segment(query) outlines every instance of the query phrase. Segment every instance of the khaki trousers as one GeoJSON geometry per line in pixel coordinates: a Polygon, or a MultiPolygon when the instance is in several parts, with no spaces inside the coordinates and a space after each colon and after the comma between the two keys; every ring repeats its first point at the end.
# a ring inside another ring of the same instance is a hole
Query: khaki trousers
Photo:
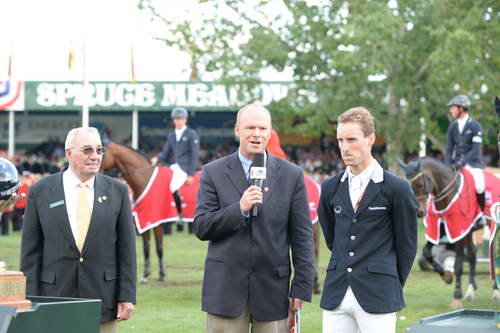
{"type": "Polygon", "coordinates": [[[249,308],[247,306],[247,310],[240,316],[235,318],[230,318],[207,313],[207,333],[249,333],[250,326],[251,324],[251,333],[289,333],[288,320],[286,319],[274,321],[263,321],[265,322],[258,321],[252,318],[249,308]]]}
{"type": "Polygon", "coordinates": [[[108,322],[102,323],[100,326],[100,333],[117,333],[118,331],[117,326],[117,322],[115,321],[110,321],[108,322]]]}

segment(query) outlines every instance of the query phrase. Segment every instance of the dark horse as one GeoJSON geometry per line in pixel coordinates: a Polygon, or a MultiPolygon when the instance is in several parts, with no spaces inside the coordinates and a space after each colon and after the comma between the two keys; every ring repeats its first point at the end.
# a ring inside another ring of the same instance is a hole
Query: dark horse
{"type": "MultiPolygon", "coordinates": [[[[405,171],[407,177],[410,181],[413,190],[419,203],[418,213],[420,218],[427,213],[427,201],[430,194],[437,211],[441,211],[448,207],[450,203],[457,193],[460,187],[461,178],[459,172],[436,159],[428,157],[424,157],[408,164],[398,161],[405,171]]],[[[476,254],[477,250],[474,244],[472,235],[475,228],[472,228],[468,233],[454,243],[456,257],[454,265],[455,283],[454,298],[450,305],[454,308],[459,308],[464,307],[459,299],[462,299],[461,277],[463,272],[463,263],[466,259],[470,265],[469,274],[469,285],[464,298],[469,300],[474,298],[477,285],[475,277],[476,273],[476,254]]],[[[423,253],[424,257],[429,261],[434,270],[440,274],[446,283],[452,283],[453,279],[453,273],[444,269],[441,264],[434,259],[431,251],[434,244],[429,241],[424,245],[423,253]]],[[[493,298],[500,301],[500,294],[494,283],[494,291],[493,298]]],[[[475,195],[473,184],[468,184],[469,195],[475,195]]]]}
{"type": "MultiPolygon", "coordinates": [[[[102,163],[101,170],[106,171],[117,168],[132,190],[134,199],[135,200],[143,193],[153,173],[153,168],[149,160],[144,157],[141,153],[129,147],[110,141],[106,147],[106,151],[102,163]]],[[[156,250],[159,261],[159,282],[164,283],[165,277],[165,267],[163,257],[163,227],[161,224],[153,228],[156,244],[156,250]]],[[[150,231],[148,230],[142,233],[144,257],[145,261],[143,280],[141,280],[144,284],[151,273],[150,254],[150,244],[149,246],[150,231]]]]}

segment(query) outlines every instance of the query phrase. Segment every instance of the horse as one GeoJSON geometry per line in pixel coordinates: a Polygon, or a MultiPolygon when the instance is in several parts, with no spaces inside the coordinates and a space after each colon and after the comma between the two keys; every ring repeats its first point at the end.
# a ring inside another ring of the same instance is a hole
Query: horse
{"type": "MultiPolygon", "coordinates": [[[[109,140],[106,146],[106,150],[101,167],[101,171],[106,171],[117,168],[133,192],[133,197],[136,201],[145,190],[148,183],[152,176],[154,169],[149,160],[139,152],[127,146],[109,140]]],[[[158,281],[163,285],[165,282],[165,267],[163,257],[163,226],[159,224],[153,228],[156,246],[156,251],[159,261],[159,277],[158,281]]],[[[144,258],[145,262],[144,267],[144,273],[141,282],[145,284],[151,273],[150,252],[150,247],[149,243],[150,235],[150,229],[142,233],[144,258]]]]}
{"type": "MultiPolygon", "coordinates": [[[[457,199],[463,197],[467,200],[467,207],[457,207],[462,215],[473,212],[472,208],[479,209],[476,203],[474,186],[470,178],[464,176],[462,172],[458,171],[435,158],[424,157],[408,164],[398,160],[411,184],[413,190],[419,204],[418,213],[419,218],[425,216],[425,222],[429,220],[435,212],[444,212],[452,205],[460,204],[457,199]],[[429,212],[428,207],[435,208],[434,212],[429,212]]],[[[481,217],[480,210],[478,215],[474,213],[475,218],[471,219],[465,227],[460,229],[466,231],[448,240],[454,244],[456,256],[453,270],[455,277],[455,286],[453,298],[450,304],[452,308],[463,308],[462,297],[461,278],[463,271],[463,263],[466,259],[469,264],[469,284],[464,299],[469,300],[474,298],[477,287],[476,278],[476,247],[473,241],[473,231],[481,225],[474,224],[472,220],[478,221],[477,217],[481,217]]],[[[426,224],[427,242],[424,247],[423,254],[436,272],[440,274],[444,281],[450,285],[453,281],[453,273],[445,268],[438,262],[434,258],[431,251],[433,246],[439,244],[439,238],[444,230],[445,224],[440,224],[435,231],[438,237],[430,240],[429,233],[430,224],[426,224]]],[[[493,299],[500,301],[500,295],[496,283],[493,283],[493,299]]],[[[459,222],[455,221],[446,221],[446,234],[450,235],[449,228],[459,222]]]]}

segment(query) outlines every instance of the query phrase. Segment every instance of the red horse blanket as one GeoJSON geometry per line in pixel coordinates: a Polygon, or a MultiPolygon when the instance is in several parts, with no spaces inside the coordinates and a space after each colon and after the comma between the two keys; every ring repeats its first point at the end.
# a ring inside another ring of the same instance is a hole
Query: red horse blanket
{"type": "MultiPolygon", "coordinates": [[[[173,172],[169,167],[156,167],[147,185],[145,190],[138,199],[134,202],[132,207],[134,220],[137,229],[140,234],[162,223],[177,221],[179,218],[174,199],[169,187],[173,172]]],[[[191,223],[194,219],[194,214],[196,202],[196,197],[199,186],[200,170],[195,175],[195,181],[190,185],[185,184],[179,189],[181,197],[183,213],[183,221],[191,223]]]]}
{"type": "Polygon", "coordinates": [[[304,180],[306,188],[311,218],[313,224],[318,221],[318,217],[317,210],[319,202],[320,194],[320,187],[318,183],[310,176],[305,174],[304,176],[304,180]]]}
{"type": "Polygon", "coordinates": [[[168,190],[173,171],[167,167],[156,167],[147,185],[145,190],[137,200],[133,204],[132,208],[134,221],[138,231],[141,234],[146,231],[153,228],[162,223],[171,221],[175,221],[179,218],[172,193],[168,190]]]}
{"type": "MultiPolygon", "coordinates": [[[[439,239],[440,223],[444,223],[446,233],[450,242],[453,243],[464,237],[470,230],[477,219],[483,215],[477,203],[473,177],[466,169],[462,168],[462,172],[460,176],[460,183],[459,190],[450,203],[445,209],[439,211],[435,207],[433,197],[430,197],[424,223],[426,227],[426,237],[432,244],[439,244],[439,239]]],[[[490,212],[490,208],[494,202],[493,198],[497,198],[500,193],[500,180],[491,173],[484,171],[486,187],[485,196],[485,215],[491,219],[490,212]]]]}

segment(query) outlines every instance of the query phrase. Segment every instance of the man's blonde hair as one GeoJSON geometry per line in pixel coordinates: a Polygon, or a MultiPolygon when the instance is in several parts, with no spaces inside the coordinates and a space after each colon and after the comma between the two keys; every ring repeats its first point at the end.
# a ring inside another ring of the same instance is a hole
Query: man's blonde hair
{"type": "Polygon", "coordinates": [[[339,116],[337,120],[339,124],[352,122],[360,124],[361,127],[365,136],[375,133],[375,129],[374,120],[375,120],[370,111],[363,107],[359,106],[360,107],[355,107],[348,110],[343,113],[339,116]]]}

